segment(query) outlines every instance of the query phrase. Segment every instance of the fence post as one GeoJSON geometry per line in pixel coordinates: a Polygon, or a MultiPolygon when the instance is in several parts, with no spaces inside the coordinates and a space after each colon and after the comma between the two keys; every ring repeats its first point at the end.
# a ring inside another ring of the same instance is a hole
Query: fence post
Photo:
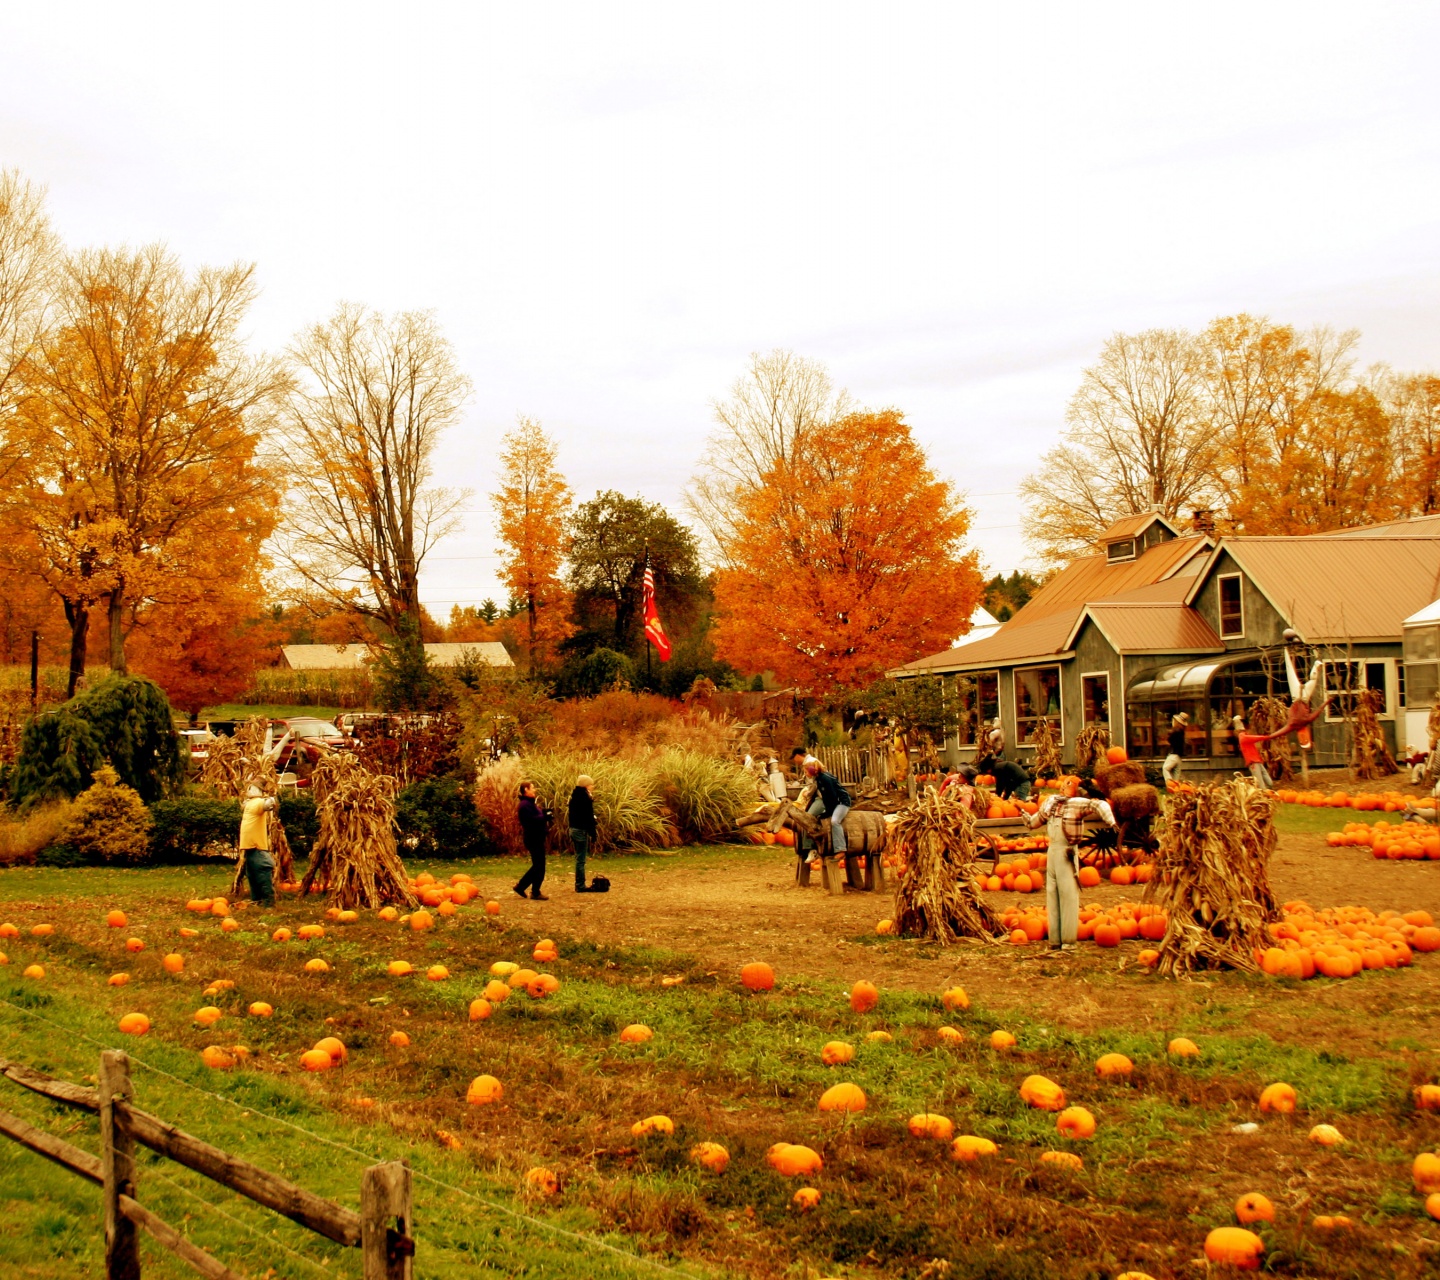
{"type": "Polygon", "coordinates": [[[123,1052],[107,1050],[101,1053],[98,1080],[98,1086],[105,1234],[106,1280],[139,1280],[140,1270],[137,1227],[120,1211],[121,1195],[136,1197],[133,1138],[113,1105],[116,1099],[131,1099],[132,1093],[128,1056],[123,1052]]]}
{"type": "Polygon", "coordinates": [[[361,1242],[364,1280],[411,1280],[414,1247],[411,1235],[411,1169],[402,1162],[388,1162],[369,1167],[363,1172],[361,1194],[361,1242]]]}

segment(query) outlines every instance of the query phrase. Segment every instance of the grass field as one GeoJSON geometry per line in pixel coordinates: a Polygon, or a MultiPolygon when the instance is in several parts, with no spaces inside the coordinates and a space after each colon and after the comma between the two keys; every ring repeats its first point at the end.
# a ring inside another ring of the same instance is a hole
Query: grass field
{"type": "MultiPolygon", "coordinates": [[[[0,1054],[78,1081],[93,1074],[101,1044],[132,1052],[139,1104],[211,1141],[353,1206],[370,1160],[405,1157],[416,1171],[416,1276],[911,1276],[1013,1280],[1111,1277],[1131,1267],[1158,1277],[1191,1276],[1208,1228],[1228,1223],[1237,1196],[1259,1190],[1276,1202],[1277,1223],[1262,1228],[1274,1273],[1314,1277],[1431,1276],[1440,1262],[1438,1238],[1409,1185],[1409,1161],[1440,1140],[1440,1123],[1411,1104],[1412,1086],[1435,1078],[1440,955],[1345,981],[1294,983],[1228,974],[1175,985],[1135,970],[1136,944],[1057,961],[1029,949],[931,947],[875,937],[870,925],[885,903],[789,889],[787,864],[769,850],[717,848],[605,861],[616,889],[605,898],[573,899],[557,866],[542,904],[508,895],[518,863],[436,864],[436,875],[468,870],[503,910],[488,918],[475,903],[423,935],[368,915],[311,943],[270,941],[273,927],[324,919],[320,904],[286,902],[268,916],[237,910],[238,933],[184,911],[183,902],[227,888],[224,870],[12,870],[0,875],[0,919],[21,927],[0,977],[0,1054]],[[555,973],[563,985],[547,1001],[514,994],[483,1023],[465,1012],[503,958],[555,973]],[[1089,1142],[1062,1141],[1052,1115],[1023,1106],[1016,1088],[1033,1071],[1052,1077],[1100,1122],[1089,1142]],[[777,1141],[807,1143],[824,1156],[819,1207],[802,1214],[764,1154],[777,1141]],[[1000,1144],[999,1156],[975,1168],[953,1163],[947,1145],[910,1136],[905,1120],[932,1111],[1000,1144]],[[298,1054],[329,1033],[350,1047],[345,1067],[313,1076],[298,1069],[298,1054]],[[868,1110],[842,1119],[816,1110],[821,1091],[844,1079],[866,1090],[868,1110]],[[1296,1087],[1301,1108],[1293,1118],[1258,1114],[1258,1091],[1276,1079],[1296,1087]],[[200,1065],[201,1047],[239,1042],[255,1052],[249,1067],[223,1073],[200,1065]],[[741,958],[768,959],[780,975],[776,991],[750,995],[737,980],[741,958]],[[192,1023],[207,981],[234,978],[213,1029],[192,1023]],[[697,1172],[687,1153],[700,1140],[723,1142],[732,1158],[723,1175],[697,1172]],[[506,1096],[492,1108],[465,1105],[466,1084],[482,1071],[500,1078],[506,1096]],[[524,1194],[525,1171],[542,1163],[561,1177],[561,1195],[541,1201],[524,1194]],[[1117,1050],[1136,1062],[1129,1082],[1097,1081],[1093,1061],[1117,1050]],[[859,977],[881,986],[879,1009],[857,1016],[844,995],[859,977]],[[635,1139],[632,1122],[662,1112],[676,1122],[673,1138],[635,1139]],[[819,1048],[837,1038],[857,1047],[848,1067],[824,1068],[819,1048]],[[1051,1148],[1082,1154],[1084,1171],[1070,1175],[1038,1161],[1051,1148]],[[155,1027],[138,1040],[116,1033],[120,1015],[144,1011],[155,1027]],[[958,980],[970,991],[971,1009],[947,1014],[938,993],[958,980]],[[1305,1137],[1314,1123],[1335,1123],[1348,1142],[1320,1149],[1305,1137]],[[1196,1039],[1203,1056],[1188,1063],[1165,1054],[1172,1035],[1196,1039]],[[1336,1237],[1314,1229],[1311,1218],[1346,1213],[1357,1225],[1336,1237]],[[536,965],[529,952],[542,933],[559,944],[560,961],[536,965]],[[635,1021],[654,1028],[648,1045],[620,1045],[618,1030],[635,1021]],[[1001,1027],[1019,1039],[1012,1053],[991,1051],[987,1036],[1001,1027]],[[165,975],[159,961],[172,948],[187,955],[183,976],[165,975]],[[420,975],[389,978],[390,959],[409,959],[420,975]],[[130,914],[126,930],[103,926],[112,906],[130,914]],[[271,1019],[245,1015],[255,999],[274,1005],[271,1019]],[[965,1033],[957,1048],[937,1036],[943,1024],[965,1033]],[[327,959],[329,974],[303,973],[310,956],[327,959]],[[47,966],[43,981],[19,976],[32,960],[47,966]],[[451,971],[443,983],[420,976],[435,962],[451,971]],[[48,941],[27,933],[42,920],[57,927],[48,941]],[[116,970],[133,975],[123,989],[105,985],[116,970]]],[[[240,1271],[256,1276],[357,1275],[359,1260],[177,1167],[146,1161],[140,1199],[240,1271]]],[[[0,1274],[89,1277],[100,1269],[98,1192],[12,1144],[0,1141],[0,1274]]],[[[1287,875],[1353,876],[1408,909],[1430,864],[1372,866],[1354,850],[1326,850],[1320,834],[1352,816],[1285,810],[1287,875]]],[[[0,1081],[1,1107],[95,1149],[94,1124],[0,1081]]],[[[183,1272],[146,1246],[147,1275],[183,1272]]]]}
{"type": "Polygon", "coordinates": [[[246,704],[227,704],[204,709],[200,718],[202,723],[208,720],[245,720],[255,716],[274,718],[306,717],[333,721],[339,713],[339,708],[323,706],[308,706],[277,704],[254,705],[246,704]]]}

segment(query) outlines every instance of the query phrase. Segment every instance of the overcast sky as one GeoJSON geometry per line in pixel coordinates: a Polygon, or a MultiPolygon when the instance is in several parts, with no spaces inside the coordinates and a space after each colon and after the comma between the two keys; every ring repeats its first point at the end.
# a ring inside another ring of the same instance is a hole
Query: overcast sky
{"type": "Polygon", "coordinates": [[[421,583],[432,612],[498,595],[489,504],[496,441],[520,412],[539,418],[561,443],[561,464],[581,498],[610,487],[675,506],[710,426],[710,413],[753,351],[783,346],[824,362],[861,403],[902,408],[939,468],[973,496],[977,542],[989,567],[1007,572],[1025,559],[1013,487],[1056,437],[1079,372],[1113,330],[1192,325],[1238,310],[1363,330],[1362,357],[1407,369],[1440,367],[1440,8],[1432,4],[945,5],[408,4],[6,5],[0,30],[0,161],[49,186],[53,218],[72,245],[166,240],[187,264],[254,260],[265,292],[253,316],[253,342],[273,349],[345,298],[385,309],[434,308],[476,387],[440,461],[442,482],[474,489],[465,530],[439,547],[421,583]]]}

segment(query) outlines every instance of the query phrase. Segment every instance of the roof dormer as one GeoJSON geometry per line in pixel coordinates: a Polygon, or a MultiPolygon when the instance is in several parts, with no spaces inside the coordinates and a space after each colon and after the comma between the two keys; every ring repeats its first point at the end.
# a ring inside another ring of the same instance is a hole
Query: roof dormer
{"type": "Polygon", "coordinates": [[[1104,550],[1107,564],[1117,564],[1135,560],[1153,545],[1179,537],[1178,531],[1159,512],[1151,511],[1124,517],[1116,521],[1099,536],[1097,543],[1104,550]]]}

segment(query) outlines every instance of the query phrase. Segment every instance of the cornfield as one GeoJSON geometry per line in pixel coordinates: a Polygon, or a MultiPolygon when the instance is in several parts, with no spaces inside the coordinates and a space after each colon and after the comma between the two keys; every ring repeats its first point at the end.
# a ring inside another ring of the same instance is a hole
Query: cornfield
{"type": "Polygon", "coordinates": [[[311,670],[295,670],[277,667],[257,669],[249,687],[237,702],[246,705],[316,706],[346,709],[363,709],[374,705],[371,675],[367,669],[311,670]]]}
{"type": "Polygon", "coordinates": [[[1269,863],[1277,841],[1274,819],[1276,802],[1243,777],[1226,783],[1202,786],[1172,795],[1146,897],[1166,910],[1167,931],[1159,945],[1158,971],[1172,976],[1201,969],[1229,968],[1256,971],[1255,952],[1270,945],[1266,925],[1280,916],[1269,882],[1269,863]]]}
{"type": "Polygon", "coordinates": [[[890,830],[890,850],[905,864],[895,899],[894,928],[898,934],[949,944],[965,937],[993,940],[1003,931],[996,916],[981,898],[976,853],[976,819],[971,810],[927,787],[920,799],[897,817],[890,830]]]}
{"type": "Polygon", "coordinates": [[[300,887],[303,895],[316,888],[326,891],[333,906],[350,909],[372,909],[390,903],[412,908],[419,904],[407,885],[409,878],[397,851],[395,805],[398,784],[392,776],[372,774],[351,754],[335,752],[319,761],[311,779],[320,826],[309,868],[300,887]]]}

